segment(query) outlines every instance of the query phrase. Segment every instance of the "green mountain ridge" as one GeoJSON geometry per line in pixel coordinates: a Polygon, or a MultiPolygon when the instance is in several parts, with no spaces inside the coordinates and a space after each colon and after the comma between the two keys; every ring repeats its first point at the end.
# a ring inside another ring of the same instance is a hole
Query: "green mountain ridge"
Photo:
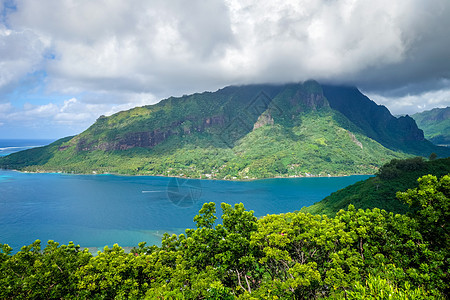
{"type": "Polygon", "coordinates": [[[229,86],[214,92],[198,93],[177,98],[172,97],[155,104],[123,111],[108,117],[102,116],[89,128],[79,135],[62,139],[48,146],[16,153],[0,159],[0,168],[40,172],[111,173],[137,175],[156,175],[224,179],[252,179],[274,177],[323,176],[333,175],[372,174],[387,161],[418,155],[429,156],[433,151],[440,157],[450,156],[450,149],[435,146],[424,138],[423,133],[410,117],[394,118],[385,107],[377,105],[354,88],[325,86],[313,81],[308,81],[301,84],[229,86]]]}
{"type": "Polygon", "coordinates": [[[396,196],[396,191],[403,191],[418,187],[417,178],[430,174],[439,178],[450,173],[450,158],[427,161],[419,157],[402,160],[393,160],[380,168],[376,176],[356,183],[333,193],[329,196],[318,202],[310,206],[302,208],[300,212],[324,215],[323,214],[333,217],[341,209],[346,210],[350,204],[357,209],[370,209],[377,208],[396,213],[404,214],[410,211],[408,205],[398,200],[396,196]]]}
{"type": "Polygon", "coordinates": [[[411,116],[416,122],[421,129],[423,129],[426,138],[432,142],[438,145],[444,145],[448,147],[450,146],[450,106],[445,108],[435,108],[431,110],[415,114],[411,116]]]}

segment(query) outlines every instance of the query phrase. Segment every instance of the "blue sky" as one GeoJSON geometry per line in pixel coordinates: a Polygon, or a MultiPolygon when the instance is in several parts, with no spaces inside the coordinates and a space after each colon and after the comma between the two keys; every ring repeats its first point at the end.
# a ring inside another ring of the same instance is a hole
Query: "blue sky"
{"type": "Polygon", "coordinates": [[[107,0],[0,0],[0,138],[57,138],[80,133],[88,127],[101,115],[109,115],[124,109],[155,103],[164,98],[208,90],[212,91],[233,84],[297,82],[312,79],[325,83],[355,85],[377,103],[387,106],[393,114],[407,114],[450,105],[450,17],[450,1],[446,0],[377,0],[305,0],[285,1],[229,0],[190,1],[174,0],[135,0],[129,1],[107,0]]]}

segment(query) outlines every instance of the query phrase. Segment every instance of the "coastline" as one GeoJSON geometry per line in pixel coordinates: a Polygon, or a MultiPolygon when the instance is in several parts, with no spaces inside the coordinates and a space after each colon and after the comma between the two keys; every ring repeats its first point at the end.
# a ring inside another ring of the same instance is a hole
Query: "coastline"
{"type": "MultiPolygon", "coordinates": [[[[78,175],[103,175],[126,176],[146,176],[170,178],[175,178],[197,180],[229,181],[236,182],[244,182],[264,180],[279,179],[312,178],[333,178],[353,176],[370,176],[376,174],[377,170],[377,167],[363,170],[367,172],[343,173],[334,173],[320,172],[314,174],[307,172],[301,172],[297,170],[290,175],[286,174],[274,174],[274,172],[270,172],[270,177],[248,177],[246,173],[240,174],[220,174],[220,176],[212,170],[212,172],[200,174],[193,172],[186,172],[191,174],[186,175],[182,174],[185,171],[175,172],[171,172],[172,174],[168,175],[171,168],[160,174],[153,174],[147,171],[126,169],[118,170],[118,172],[109,172],[106,170],[88,170],[88,168],[83,169],[83,172],[72,171],[70,170],[66,171],[58,170],[58,166],[54,169],[51,167],[39,165],[35,165],[16,169],[3,169],[25,173],[30,173],[78,175]]],[[[29,147],[40,147],[37,145],[33,146],[26,146],[29,147]]],[[[6,155],[0,157],[0,159],[6,156],[6,155]]],[[[359,171],[357,170],[349,170],[352,171],[359,171]]]]}
{"type": "Polygon", "coordinates": [[[58,174],[65,175],[88,176],[105,176],[109,175],[113,176],[134,177],[146,177],[144,176],[153,177],[172,178],[176,178],[190,180],[208,180],[212,181],[241,182],[247,182],[264,180],[279,179],[287,179],[310,178],[337,178],[355,176],[374,176],[375,174],[360,173],[340,175],[333,175],[329,174],[325,175],[317,175],[313,174],[303,175],[279,176],[262,178],[202,178],[182,176],[169,176],[161,174],[132,174],[110,173],[98,173],[94,171],[91,173],[82,173],[68,172],[48,170],[42,170],[34,171],[11,169],[6,169],[0,168],[0,171],[11,171],[28,174],[58,174]]]}

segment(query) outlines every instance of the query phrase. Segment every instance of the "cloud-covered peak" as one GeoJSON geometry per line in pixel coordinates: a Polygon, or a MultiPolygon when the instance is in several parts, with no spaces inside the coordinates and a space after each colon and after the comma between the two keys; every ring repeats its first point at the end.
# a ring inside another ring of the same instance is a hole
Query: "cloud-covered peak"
{"type": "Polygon", "coordinates": [[[449,104],[450,86],[450,38],[447,31],[450,26],[450,4],[447,0],[423,1],[419,0],[379,1],[326,0],[266,1],[247,0],[171,1],[65,0],[57,1],[9,0],[2,2],[0,25],[0,102],[9,103],[18,109],[23,109],[24,104],[38,98],[40,106],[52,103],[62,107],[64,100],[76,98],[80,105],[98,105],[96,115],[105,114],[115,108],[151,103],[167,96],[212,90],[231,84],[296,82],[313,78],[324,83],[355,85],[384,103],[395,113],[410,112],[449,104]]]}

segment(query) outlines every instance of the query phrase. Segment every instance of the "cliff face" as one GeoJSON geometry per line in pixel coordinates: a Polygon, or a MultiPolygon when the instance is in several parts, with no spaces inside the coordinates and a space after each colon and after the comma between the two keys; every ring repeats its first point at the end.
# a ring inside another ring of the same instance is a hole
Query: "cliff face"
{"type": "Polygon", "coordinates": [[[89,129],[78,138],[76,144],[77,151],[85,151],[100,150],[104,151],[125,150],[138,147],[143,148],[150,148],[163,143],[173,136],[188,136],[195,132],[217,135],[221,138],[226,135],[226,145],[230,146],[253,130],[265,125],[281,124],[290,127],[299,125],[298,115],[313,111],[332,110],[340,112],[345,117],[365,135],[391,149],[418,154],[429,152],[430,146],[424,137],[423,131],[418,128],[414,120],[408,116],[397,118],[391,115],[387,108],[376,104],[354,87],[322,86],[313,80],[300,84],[272,85],[258,85],[227,87],[218,91],[166,99],[155,105],[133,109],[129,111],[119,113],[110,117],[102,117],[89,129]],[[425,151],[420,150],[421,146],[413,145],[415,143],[423,143],[425,151]]]}
{"type": "Polygon", "coordinates": [[[415,121],[409,116],[403,116],[389,122],[389,128],[392,132],[396,133],[398,138],[402,141],[425,141],[423,130],[419,129],[415,121]]]}
{"type": "Polygon", "coordinates": [[[384,106],[378,105],[361,93],[357,88],[350,87],[323,86],[324,94],[328,100],[332,108],[340,112],[350,120],[354,124],[360,128],[365,135],[379,142],[386,147],[392,149],[397,150],[408,151],[408,145],[412,142],[420,143],[425,142],[424,134],[412,118],[408,116],[397,118],[391,115],[388,109],[384,106]]]}
{"type": "Polygon", "coordinates": [[[254,130],[255,130],[263,126],[268,125],[273,125],[274,123],[274,121],[272,117],[268,111],[267,113],[263,113],[258,119],[256,123],[254,124],[253,129],[254,130]]]}
{"type": "MultiPolygon", "coordinates": [[[[87,151],[100,150],[104,151],[119,150],[125,150],[138,147],[143,148],[151,148],[164,142],[172,136],[188,136],[195,132],[200,133],[208,132],[213,135],[227,136],[226,144],[229,146],[253,130],[268,124],[274,124],[274,118],[279,120],[287,117],[289,123],[302,112],[329,108],[328,102],[324,96],[320,87],[316,82],[308,82],[304,84],[294,84],[281,86],[269,85],[257,85],[234,87],[227,87],[214,93],[206,93],[166,99],[155,105],[133,109],[129,111],[119,113],[110,117],[100,117],[94,125],[74,140],[77,151],[87,151]]],[[[64,151],[68,146],[64,146],[59,150],[64,151]]]]}
{"type": "MultiPolygon", "coordinates": [[[[219,115],[202,119],[197,126],[186,126],[186,121],[189,122],[196,119],[190,118],[171,123],[170,126],[148,131],[127,132],[121,136],[116,136],[113,140],[98,142],[94,139],[89,142],[89,138],[80,138],[76,143],[76,147],[77,151],[87,151],[100,150],[104,151],[121,150],[125,150],[138,147],[141,148],[151,148],[166,141],[170,137],[176,135],[189,135],[193,132],[203,132],[208,128],[214,126],[224,127],[225,121],[224,117],[219,115]]],[[[67,146],[65,147],[61,147],[60,150],[65,150],[67,146]]]]}

